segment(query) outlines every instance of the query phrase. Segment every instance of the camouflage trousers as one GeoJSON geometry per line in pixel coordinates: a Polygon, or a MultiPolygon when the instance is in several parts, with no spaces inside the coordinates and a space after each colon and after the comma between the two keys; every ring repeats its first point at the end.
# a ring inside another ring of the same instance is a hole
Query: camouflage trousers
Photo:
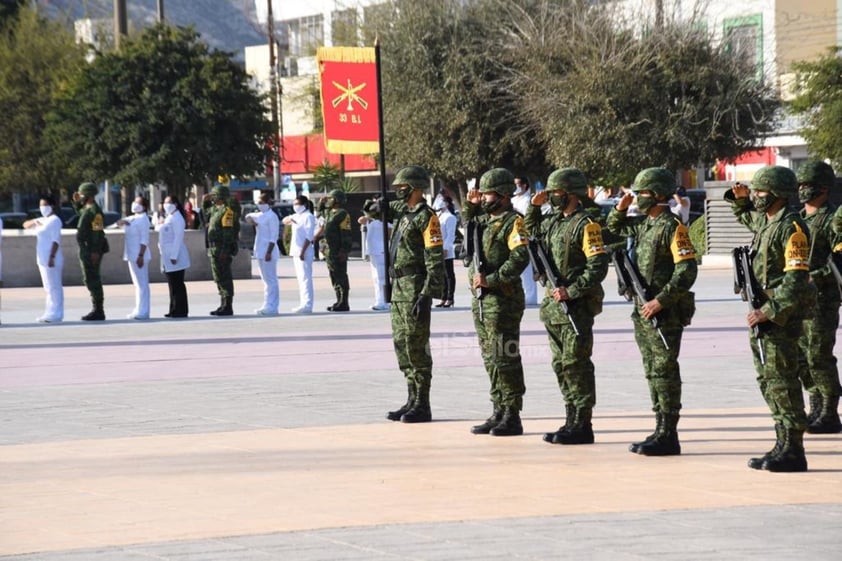
{"type": "Polygon", "coordinates": [[[749,330],[751,347],[760,391],[770,410],[774,421],[790,430],[804,431],[806,427],[806,417],[802,390],[797,371],[798,347],[792,343],[798,339],[802,330],[802,321],[796,320],[781,326],[772,323],[769,329],[759,339],[754,335],[753,330],[749,330]],[[766,364],[761,364],[758,345],[762,345],[766,364]]]}
{"type": "Polygon", "coordinates": [[[834,397],[840,395],[840,381],[834,349],[836,342],[836,333],[839,322],[839,304],[832,299],[824,298],[820,293],[818,300],[821,304],[816,307],[814,317],[803,321],[802,333],[798,340],[798,374],[805,390],[809,393],[817,393],[825,397],[834,397]]]}
{"type": "Polygon", "coordinates": [[[95,265],[91,263],[89,257],[85,256],[80,256],[80,264],[83,283],[89,292],[94,309],[102,309],[104,300],[103,287],[101,276],[101,256],[99,262],[95,265]]]}
{"type": "Polygon", "coordinates": [[[476,298],[472,298],[472,308],[475,328],[478,335],[482,359],[490,380],[490,398],[496,409],[512,407],[521,410],[525,389],[523,368],[519,349],[520,325],[524,310],[522,298],[519,305],[512,306],[500,305],[501,299],[487,297],[483,302],[483,321],[479,321],[479,310],[476,298]]]}
{"type": "Polygon", "coordinates": [[[432,360],[429,343],[430,335],[430,321],[418,321],[411,313],[414,302],[393,302],[391,306],[391,322],[394,348],[399,366],[405,377],[408,385],[412,383],[419,392],[430,388],[432,374],[432,360]]]}
{"type": "Polygon", "coordinates": [[[230,252],[226,252],[218,248],[210,248],[209,253],[210,261],[213,279],[217,285],[219,296],[230,304],[234,295],[234,286],[232,272],[232,265],[233,257],[230,252]]]}
{"type": "Polygon", "coordinates": [[[565,403],[580,409],[585,408],[592,409],[596,403],[594,365],[591,359],[593,348],[593,329],[594,317],[576,317],[575,320],[579,333],[578,337],[570,324],[545,324],[549,339],[550,348],[552,353],[552,367],[557,379],[558,385],[565,403]]]}
{"type": "Polygon", "coordinates": [[[683,326],[676,322],[667,323],[659,326],[669,348],[667,349],[657,330],[653,328],[651,322],[642,318],[635,312],[632,317],[634,326],[635,339],[641,353],[645,376],[647,381],[654,412],[666,414],[677,415],[681,408],[681,400],[682,384],[678,360],[683,332],[683,326]]]}
{"type": "Polygon", "coordinates": [[[347,270],[347,258],[343,259],[339,257],[333,257],[331,253],[325,259],[329,274],[330,280],[336,294],[336,304],[348,304],[349,286],[349,280],[347,270]]]}

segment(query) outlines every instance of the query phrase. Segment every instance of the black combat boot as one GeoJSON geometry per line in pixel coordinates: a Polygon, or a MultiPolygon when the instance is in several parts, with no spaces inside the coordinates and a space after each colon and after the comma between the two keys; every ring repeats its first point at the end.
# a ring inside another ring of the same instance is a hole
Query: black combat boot
{"type": "Polygon", "coordinates": [[[815,391],[810,393],[809,394],[809,400],[810,410],[807,416],[807,424],[810,425],[822,415],[822,397],[821,392],[815,391]]]}
{"type": "Polygon", "coordinates": [[[776,443],[772,449],[761,457],[750,458],[748,462],[748,467],[758,470],[763,469],[763,463],[770,458],[778,454],[781,450],[784,444],[785,438],[785,430],[782,423],[775,423],[776,443]]]}
{"type": "Polygon", "coordinates": [[[400,421],[402,416],[411,408],[415,400],[416,392],[415,384],[411,381],[407,381],[408,394],[408,398],[406,403],[396,410],[387,412],[386,418],[391,421],[400,421]]]}
{"type": "Polygon", "coordinates": [[[502,418],[498,424],[489,431],[492,436],[517,436],[523,434],[523,429],[518,409],[515,407],[505,407],[503,413],[502,418]]]}
{"type": "Polygon", "coordinates": [[[838,408],[839,396],[827,397],[822,396],[822,399],[820,415],[812,422],[807,425],[806,432],[813,434],[833,434],[842,432],[842,425],[838,412],[838,408]]]}
{"type": "Polygon", "coordinates": [[[404,423],[419,423],[430,422],[432,421],[429,397],[430,388],[428,384],[426,387],[417,388],[415,399],[410,409],[401,416],[400,421],[404,423]]]}
{"type": "Polygon", "coordinates": [[[106,320],[103,308],[102,302],[94,302],[91,311],[80,319],[86,321],[102,321],[106,320]]]}
{"type": "Polygon", "coordinates": [[[569,403],[565,403],[565,408],[566,412],[564,425],[560,426],[558,430],[554,432],[548,432],[543,435],[543,440],[549,443],[553,443],[557,435],[568,430],[572,424],[575,414],[575,406],[569,403]]]}
{"type": "Polygon", "coordinates": [[[762,469],[774,472],[800,472],[807,471],[808,467],[803,444],[803,433],[799,430],[785,429],[785,440],[781,449],[776,455],[770,457],[763,462],[762,469]]]}
{"type": "Polygon", "coordinates": [[[225,298],[222,296],[220,296],[220,304],[217,309],[210,312],[210,315],[215,315],[213,316],[219,315],[220,312],[224,309],[225,305],[225,298]]]}
{"type": "Polygon", "coordinates": [[[651,456],[658,456],[681,455],[681,449],[677,431],[677,425],[679,418],[678,413],[662,413],[662,429],[651,441],[642,443],[638,448],[637,453],[642,455],[651,456]]]}
{"type": "Polygon", "coordinates": [[[470,431],[474,434],[489,434],[493,428],[497,426],[502,421],[503,415],[503,409],[495,404],[492,415],[483,423],[472,427],[470,431]]]}
{"type": "Polygon", "coordinates": [[[552,442],[555,444],[571,445],[582,444],[594,444],[594,436],[592,428],[592,408],[580,408],[576,410],[575,419],[567,431],[562,431],[556,434],[552,442]]]}
{"type": "Polygon", "coordinates": [[[663,430],[663,416],[659,411],[655,411],[656,419],[656,427],[652,434],[646,437],[643,441],[632,443],[629,447],[629,451],[633,453],[638,453],[640,446],[648,443],[655,439],[659,433],[663,430]]]}

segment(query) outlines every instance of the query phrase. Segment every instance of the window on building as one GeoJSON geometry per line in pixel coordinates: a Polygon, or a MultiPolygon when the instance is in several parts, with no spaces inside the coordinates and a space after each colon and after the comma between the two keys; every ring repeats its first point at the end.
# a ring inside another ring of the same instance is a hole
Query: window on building
{"type": "Polygon", "coordinates": [[[727,50],[740,59],[745,61],[755,69],[757,81],[762,81],[764,76],[763,67],[763,46],[762,17],[759,13],[749,16],[728,19],[724,20],[724,31],[723,36],[727,50]]]}
{"type": "Polygon", "coordinates": [[[332,12],[332,26],[331,33],[332,44],[336,46],[357,46],[359,43],[359,36],[360,24],[357,10],[352,8],[344,10],[332,12]]]}
{"type": "Polygon", "coordinates": [[[324,42],[324,20],[323,15],[319,14],[318,15],[308,16],[284,22],[288,31],[290,55],[298,57],[315,56],[317,50],[324,42]]]}

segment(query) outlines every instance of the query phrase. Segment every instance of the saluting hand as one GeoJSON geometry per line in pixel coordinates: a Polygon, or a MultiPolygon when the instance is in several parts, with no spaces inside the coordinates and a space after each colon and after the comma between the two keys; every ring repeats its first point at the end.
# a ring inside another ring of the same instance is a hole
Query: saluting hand
{"type": "Polygon", "coordinates": [[[546,190],[537,192],[532,196],[531,201],[531,205],[536,206],[541,206],[547,202],[548,198],[548,194],[546,190]]]}
{"type": "Polygon", "coordinates": [[[624,211],[628,209],[632,202],[634,198],[634,194],[632,192],[628,192],[622,196],[616,206],[617,211],[624,211]]]}

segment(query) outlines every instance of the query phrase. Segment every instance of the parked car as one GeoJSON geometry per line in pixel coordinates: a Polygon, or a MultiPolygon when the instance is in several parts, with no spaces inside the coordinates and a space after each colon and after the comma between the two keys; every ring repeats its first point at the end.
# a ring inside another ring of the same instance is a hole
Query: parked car
{"type": "MultiPolygon", "coordinates": [[[[250,250],[253,248],[256,230],[255,226],[248,224],[245,220],[245,216],[250,213],[257,211],[257,205],[253,203],[243,203],[241,206],[240,231],[238,240],[240,248],[250,250]]],[[[281,221],[284,217],[293,214],[294,210],[292,204],[288,203],[278,203],[271,207],[281,221]]],[[[279,236],[277,244],[281,254],[286,254],[284,242],[284,224],[281,222],[279,232],[279,236]]]]}
{"type": "MultiPolygon", "coordinates": [[[[63,225],[62,227],[66,229],[76,229],[78,221],[78,216],[73,208],[68,206],[61,206],[59,212],[59,216],[61,217],[63,225]]],[[[108,227],[116,223],[121,217],[120,213],[109,211],[103,211],[104,227],[108,227]]],[[[38,209],[29,212],[32,214],[40,216],[38,209]]]]}
{"type": "Polygon", "coordinates": [[[4,212],[0,214],[0,219],[2,219],[3,229],[21,229],[23,226],[23,222],[28,219],[27,214],[22,212],[4,212]]]}

